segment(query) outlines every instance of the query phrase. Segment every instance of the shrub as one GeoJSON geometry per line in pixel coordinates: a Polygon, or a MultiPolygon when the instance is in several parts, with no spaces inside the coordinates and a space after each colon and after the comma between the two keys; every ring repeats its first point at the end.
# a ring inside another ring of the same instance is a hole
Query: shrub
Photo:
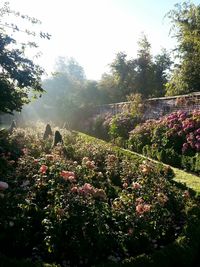
{"type": "Polygon", "coordinates": [[[134,117],[133,115],[126,113],[120,113],[122,114],[118,114],[112,118],[112,119],[109,126],[109,135],[111,139],[112,140],[117,144],[121,146],[126,146],[125,144],[128,139],[130,130],[136,127],[136,126],[140,121],[141,123],[141,118],[137,116],[134,117]]]}
{"type": "Polygon", "coordinates": [[[129,142],[129,146],[133,151],[139,152],[177,167],[181,167],[191,171],[199,172],[198,161],[199,161],[200,143],[200,111],[197,110],[190,113],[179,111],[166,116],[162,117],[158,120],[154,120],[148,121],[140,125],[130,132],[129,142]]]}

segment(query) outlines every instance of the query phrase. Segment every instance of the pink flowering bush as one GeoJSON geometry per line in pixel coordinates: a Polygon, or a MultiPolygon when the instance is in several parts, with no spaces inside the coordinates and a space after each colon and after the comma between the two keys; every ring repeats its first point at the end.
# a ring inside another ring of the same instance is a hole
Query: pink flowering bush
{"type": "Polygon", "coordinates": [[[190,113],[179,111],[166,116],[162,117],[158,120],[154,120],[148,121],[140,125],[130,132],[129,143],[129,147],[135,151],[139,152],[162,161],[169,164],[179,167],[185,168],[188,170],[199,172],[200,170],[199,158],[200,146],[200,110],[195,110],[190,113]]]}
{"type": "MultiPolygon", "coordinates": [[[[0,191],[0,209],[1,213],[0,220],[1,229],[0,238],[0,253],[8,257],[19,258],[41,259],[47,262],[55,262],[63,266],[95,266],[113,261],[119,264],[127,259],[144,253],[148,254],[174,241],[181,232],[187,220],[187,215],[186,211],[193,203],[189,193],[176,188],[170,180],[172,172],[169,168],[146,161],[139,157],[128,155],[113,149],[111,145],[78,136],[64,136],[64,144],[49,148],[46,152],[46,146],[35,148],[33,144],[41,144],[40,135],[35,133],[35,139],[33,139],[34,133],[26,133],[26,147],[29,153],[22,153],[16,161],[11,173],[8,169],[1,178],[5,189],[0,191]],[[30,145],[27,140],[32,140],[30,145]]],[[[18,141],[13,137],[13,141],[18,141]]]]}

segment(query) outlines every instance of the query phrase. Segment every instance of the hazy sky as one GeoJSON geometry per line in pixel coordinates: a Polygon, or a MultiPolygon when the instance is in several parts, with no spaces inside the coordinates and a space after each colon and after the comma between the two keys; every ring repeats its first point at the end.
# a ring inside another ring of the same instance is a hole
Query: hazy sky
{"type": "MultiPolygon", "coordinates": [[[[84,69],[88,79],[100,79],[102,74],[108,70],[107,66],[115,57],[116,53],[122,51],[128,54],[129,57],[135,57],[137,50],[137,42],[143,31],[152,45],[152,50],[153,54],[159,53],[160,49],[163,47],[170,49],[174,47],[174,42],[169,35],[170,26],[169,21],[163,17],[178,2],[175,0],[55,0],[9,0],[10,4],[14,9],[31,16],[34,16],[42,21],[42,30],[49,32],[52,36],[51,41],[39,41],[40,49],[43,54],[40,60],[40,64],[49,72],[53,70],[55,59],[58,56],[74,57],[84,69]]],[[[192,1],[197,4],[200,1],[192,1]]]]}

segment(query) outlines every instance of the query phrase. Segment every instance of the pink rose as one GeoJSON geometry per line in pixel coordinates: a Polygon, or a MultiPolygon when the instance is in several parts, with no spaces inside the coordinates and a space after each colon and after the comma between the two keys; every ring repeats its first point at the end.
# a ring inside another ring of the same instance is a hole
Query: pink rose
{"type": "Polygon", "coordinates": [[[62,172],[61,170],[60,176],[64,178],[64,180],[74,181],[75,180],[75,176],[74,172],[71,171],[67,171],[63,170],[62,172]]]}
{"type": "Polygon", "coordinates": [[[48,168],[46,165],[41,165],[40,170],[41,173],[44,174],[45,174],[48,168]]]}

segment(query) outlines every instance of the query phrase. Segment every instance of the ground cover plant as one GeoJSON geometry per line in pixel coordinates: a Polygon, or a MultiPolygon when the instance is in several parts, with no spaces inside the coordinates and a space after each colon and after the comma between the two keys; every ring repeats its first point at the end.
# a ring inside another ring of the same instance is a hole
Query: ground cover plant
{"type": "Polygon", "coordinates": [[[1,144],[0,163],[7,168],[1,168],[0,173],[1,180],[0,185],[0,195],[1,199],[0,206],[1,215],[0,220],[1,229],[0,238],[0,255],[11,258],[23,259],[27,258],[34,262],[42,261],[59,264],[63,266],[96,266],[107,263],[120,264],[131,258],[143,254],[149,255],[156,250],[161,249],[172,242],[180,235],[188,221],[187,214],[194,204],[188,191],[178,189],[171,181],[172,175],[171,168],[161,165],[155,164],[149,161],[145,161],[140,157],[134,159],[114,149],[111,145],[84,138],[77,134],[61,131],[63,142],[54,146],[53,136],[43,139],[44,130],[17,129],[11,134],[5,131],[1,131],[1,144]]]}
{"type": "Polygon", "coordinates": [[[160,118],[159,120],[150,120],[142,124],[141,124],[130,132],[129,143],[129,148],[137,152],[142,153],[146,155],[159,160],[176,167],[180,167],[193,172],[200,173],[200,110],[195,110],[189,113],[179,111],[160,118]]]}

